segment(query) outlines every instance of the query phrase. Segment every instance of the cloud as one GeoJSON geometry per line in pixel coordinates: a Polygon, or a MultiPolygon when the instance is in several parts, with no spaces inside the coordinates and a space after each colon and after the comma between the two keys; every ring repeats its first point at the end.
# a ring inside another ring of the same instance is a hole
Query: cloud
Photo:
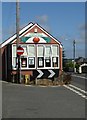
{"type": "Polygon", "coordinates": [[[49,22],[48,15],[43,14],[45,15],[36,16],[37,23],[39,23],[44,29],[50,33],[52,32],[51,29],[50,24],[49,26],[49,22]]]}
{"type": "Polygon", "coordinates": [[[36,18],[40,24],[46,24],[48,21],[48,16],[47,15],[44,15],[40,16],[36,16],[36,18]]]}

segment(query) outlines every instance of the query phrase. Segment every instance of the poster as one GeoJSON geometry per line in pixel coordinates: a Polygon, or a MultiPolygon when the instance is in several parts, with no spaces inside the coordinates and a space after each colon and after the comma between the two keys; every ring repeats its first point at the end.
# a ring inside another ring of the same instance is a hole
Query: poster
{"type": "Polygon", "coordinates": [[[29,65],[34,65],[34,58],[29,58],[29,65]]]}

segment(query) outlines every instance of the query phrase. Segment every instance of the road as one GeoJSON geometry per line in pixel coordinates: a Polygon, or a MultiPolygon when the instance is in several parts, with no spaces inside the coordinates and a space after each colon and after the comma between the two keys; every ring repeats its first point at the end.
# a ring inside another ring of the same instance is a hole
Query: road
{"type": "MultiPolygon", "coordinates": [[[[20,85],[9,83],[4,83],[3,81],[2,89],[3,93],[2,91],[2,117],[5,118],[85,118],[86,114],[85,110],[85,100],[87,100],[86,94],[83,88],[84,87],[80,88],[79,89],[77,85],[75,89],[75,80],[72,85],[66,86],[68,85],[62,86],[47,87],[39,86],[30,86],[20,85]]],[[[78,78],[77,76],[76,78],[78,78]]]]}
{"type": "Polygon", "coordinates": [[[85,74],[73,74],[72,77],[72,82],[71,83],[76,86],[80,87],[80,88],[85,90],[86,88],[87,79],[85,74]]]}

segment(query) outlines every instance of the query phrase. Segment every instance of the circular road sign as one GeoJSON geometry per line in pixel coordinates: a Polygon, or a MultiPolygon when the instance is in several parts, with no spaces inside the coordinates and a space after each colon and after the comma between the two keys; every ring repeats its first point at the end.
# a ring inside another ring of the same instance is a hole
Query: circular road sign
{"type": "Polygon", "coordinates": [[[24,52],[24,50],[20,45],[17,49],[17,53],[18,55],[22,55],[24,52]]]}

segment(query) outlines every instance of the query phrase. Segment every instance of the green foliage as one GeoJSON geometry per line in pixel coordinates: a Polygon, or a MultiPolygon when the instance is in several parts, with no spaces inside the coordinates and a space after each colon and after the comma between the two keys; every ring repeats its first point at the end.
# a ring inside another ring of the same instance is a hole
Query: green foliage
{"type": "Polygon", "coordinates": [[[74,66],[74,65],[72,61],[68,61],[66,64],[66,67],[71,68],[75,67],[74,66]]]}

